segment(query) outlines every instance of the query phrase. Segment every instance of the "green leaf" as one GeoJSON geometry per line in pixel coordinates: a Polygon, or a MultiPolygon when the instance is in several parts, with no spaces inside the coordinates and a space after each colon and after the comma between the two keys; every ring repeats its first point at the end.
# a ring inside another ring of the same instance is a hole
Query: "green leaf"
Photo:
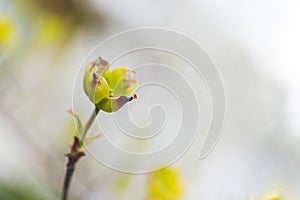
{"type": "Polygon", "coordinates": [[[92,142],[100,137],[100,133],[99,135],[92,136],[85,139],[84,144],[86,146],[87,146],[92,142]]]}
{"type": "Polygon", "coordinates": [[[80,115],[73,110],[71,108],[70,110],[69,108],[68,113],[72,115],[75,120],[75,127],[77,131],[77,133],[78,135],[82,135],[83,131],[83,125],[80,115]]]}

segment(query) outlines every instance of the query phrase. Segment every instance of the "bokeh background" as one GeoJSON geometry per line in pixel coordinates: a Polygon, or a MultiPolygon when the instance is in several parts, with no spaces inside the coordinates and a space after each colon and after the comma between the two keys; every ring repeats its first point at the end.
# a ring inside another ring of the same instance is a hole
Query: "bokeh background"
{"type": "MultiPolygon", "coordinates": [[[[227,117],[222,137],[215,149],[205,160],[199,161],[195,153],[199,148],[195,145],[176,163],[163,171],[149,174],[137,175],[123,174],[102,166],[88,155],[78,163],[71,190],[71,199],[93,199],[168,200],[185,199],[189,200],[202,199],[213,200],[226,199],[231,200],[262,199],[265,194],[274,192],[283,198],[295,200],[300,198],[300,126],[298,122],[300,117],[299,61],[300,43],[300,2],[291,0],[251,0],[240,1],[234,0],[190,1],[168,0],[163,1],[135,0],[130,1],[30,0],[0,0],[0,7],[0,149],[0,199],[59,199],[66,161],[63,154],[67,152],[72,138],[73,121],[66,111],[71,107],[73,85],[80,64],[90,50],[97,44],[113,34],[129,29],[146,26],[162,27],[176,30],[188,35],[203,45],[217,66],[223,79],[227,97],[227,117]]],[[[84,117],[88,116],[91,110],[80,110],[84,117]]]]}

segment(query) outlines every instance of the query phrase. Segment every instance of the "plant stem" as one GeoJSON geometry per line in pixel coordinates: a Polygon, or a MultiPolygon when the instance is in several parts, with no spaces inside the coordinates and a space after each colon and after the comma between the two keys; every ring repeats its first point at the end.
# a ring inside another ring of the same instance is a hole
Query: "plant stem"
{"type": "Polygon", "coordinates": [[[87,135],[87,133],[96,117],[100,110],[96,108],[95,109],[84,127],[83,135],[82,136],[81,141],[83,142],[79,142],[79,140],[75,135],[74,139],[74,143],[72,145],[70,153],[66,154],[66,155],[68,158],[68,162],[66,166],[66,171],[64,179],[62,195],[62,200],[67,200],[68,198],[68,193],[73,175],[75,170],[75,166],[77,162],[81,157],[85,155],[84,152],[80,151],[76,151],[80,148],[84,141],[87,135]]]}
{"type": "Polygon", "coordinates": [[[87,135],[87,133],[96,117],[100,110],[97,108],[95,108],[94,112],[92,114],[84,127],[84,128],[81,140],[82,142],[83,143],[87,135]]]}
{"type": "Polygon", "coordinates": [[[62,198],[63,200],[67,200],[68,198],[68,192],[72,177],[75,169],[75,165],[78,160],[78,158],[76,162],[75,159],[73,157],[69,156],[68,157],[69,159],[67,164],[67,168],[64,181],[63,188],[63,193],[62,198]]]}

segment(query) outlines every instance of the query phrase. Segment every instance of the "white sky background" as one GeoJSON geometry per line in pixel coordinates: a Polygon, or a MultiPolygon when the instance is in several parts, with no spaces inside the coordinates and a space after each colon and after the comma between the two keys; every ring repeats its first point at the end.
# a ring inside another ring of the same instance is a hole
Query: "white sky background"
{"type": "Polygon", "coordinates": [[[299,59],[300,45],[300,2],[291,0],[289,1],[267,0],[257,1],[215,1],[204,2],[202,5],[208,8],[211,13],[217,13],[216,18],[223,30],[227,31],[228,34],[234,34],[234,37],[252,49],[253,57],[261,64],[259,70],[263,71],[265,75],[270,75],[272,79],[278,81],[280,85],[286,92],[287,98],[286,113],[292,130],[299,133],[300,103],[300,63],[299,59]]]}
{"type": "MultiPolygon", "coordinates": [[[[125,23],[127,27],[122,27],[119,31],[140,26],[164,26],[175,23],[175,27],[188,26],[185,24],[180,24],[180,18],[189,15],[189,26],[194,27],[201,30],[201,27],[197,27],[197,22],[199,18],[203,16],[203,12],[208,23],[213,21],[212,26],[229,38],[240,44],[247,49],[250,54],[253,63],[257,63],[258,70],[278,83],[281,88],[286,92],[287,99],[286,108],[286,117],[292,132],[300,135],[298,122],[300,117],[300,91],[299,87],[300,83],[300,63],[299,59],[300,45],[300,1],[294,0],[249,0],[245,1],[237,0],[215,0],[173,1],[169,0],[165,1],[143,1],[135,0],[131,1],[94,1],[111,16],[122,23],[125,23]],[[173,20],[173,22],[167,23],[173,20]]],[[[177,28],[182,32],[194,36],[197,34],[192,28],[189,30],[177,28]]],[[[202,41],[200,37],[195,39],[204,45],[209,51],[209,42],[202,41]]],[[[111,31],[115,34],[115,29],[111,31]]]]}

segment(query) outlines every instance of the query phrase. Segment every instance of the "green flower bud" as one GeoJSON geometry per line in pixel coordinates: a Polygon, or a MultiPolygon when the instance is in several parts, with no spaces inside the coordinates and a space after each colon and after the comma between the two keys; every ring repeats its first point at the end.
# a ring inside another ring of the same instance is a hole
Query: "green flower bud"
{"type": "Polygon", "coordinates": [[[128,102],[136,98],[136,95],[129,97],[136,88],[137,86],[137,81],[135,77],[135,72],[129,70],[129,69],[122,67],[117,68],[112,71],[110,71],[108,62],[100,58],[99,59],[91,63],[86,67],[84,77],[83,84],[84,90],[89,99],[94,103],[97,108],[107,112],[114,112],[120,109],[124,105],[128,102]]]}

